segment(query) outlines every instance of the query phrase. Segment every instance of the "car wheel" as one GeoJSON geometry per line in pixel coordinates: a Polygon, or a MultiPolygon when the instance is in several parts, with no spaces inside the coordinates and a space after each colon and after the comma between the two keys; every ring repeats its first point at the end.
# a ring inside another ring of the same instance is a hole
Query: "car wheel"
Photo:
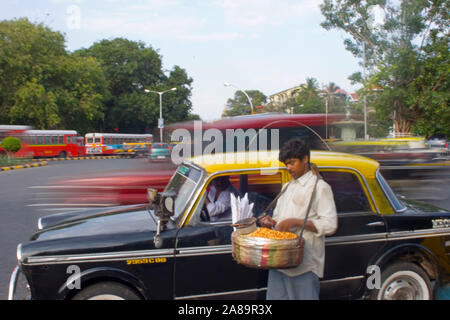
{"type": "Polygon", "coordinates": [[[61,151],[58,156],[58,158],[66,158],[67,154],[65,151],[61,151]]]}
{"type": "Polygon", "coordinates": [[[141,300],[141,298],[132,290],[128,287],[122,284],[113,282],[102,282],[88,287],[75,295],[72,300],[141,300]]]}
{"type": "Polygon", "coordinates": [[[406,262],[404,263],[398,263],[390,266],[381,273],[381,285],[379,290],[374,290],[372,293],[371,298],[375,300],[431,300],[432,294],[430,279],[424,270],[415,264],[406,262]]]}

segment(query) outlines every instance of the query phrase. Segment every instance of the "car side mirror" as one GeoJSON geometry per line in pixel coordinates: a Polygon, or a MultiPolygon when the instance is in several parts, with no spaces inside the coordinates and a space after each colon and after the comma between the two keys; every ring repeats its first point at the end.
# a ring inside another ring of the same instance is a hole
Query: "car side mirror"
{"type": "Polygon", "coordinates": [[[170,219],[174,215],[175,205],[176,191],[167,191],[158,193],[156,189],[148,188],[147,191],[147,195],[150,205],[152,205],[154,209],[155,214],[158,218],[157,228],[157,232],[154,238],[155,247],[160,248],[162,245],[162,239],[160,235],[161,231],[165,230],[170,219]]]}

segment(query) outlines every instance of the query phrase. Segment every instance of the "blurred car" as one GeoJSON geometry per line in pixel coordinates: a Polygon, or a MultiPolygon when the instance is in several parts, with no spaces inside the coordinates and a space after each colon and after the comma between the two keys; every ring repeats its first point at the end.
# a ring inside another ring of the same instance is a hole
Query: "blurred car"
{"type": "MultiPolygon", "coordinates": [[[[150,204],[144,208],[138,205],[125,208],[106,208],[82,212],[66,212],[44,217],[40,221],[40,229],[27,241],[17,246],[18,265],[11,276],[8,298],[14,300],[18,279],[24,277],[32,299],[44,300],[95,299],[211,299],[264,298],[267,285],[268,270],[247,267],[233,260],[231,216],[213,222],[201,217],[208,188],[216,177],[227,176],[241,195],[248,194],[251,202],[256,204],[253,211],[255,217],[263,214],[266,205],[256,206],[266,199],[269,203],[291,179],[286,167],[278,161],[278,152],[249,153],[244,163],[242,157],[226,159],[220,153],[206,161],[200,156],[181,163],[163,193],[149,192],[150,204]]],[[[324,275],[321,281],[321,299],[432,299],[437,288],[445,288],[450,279],[450,212],[425,204],[397,198],[381,174],[379,163],[371,159],[342,153],[312,151],[310,160],[317,165],[323,178],[332,187],[338,216],[338,228],[336,233],[326,238],[326,257],[324,275]]]]}
{"type": "Polygon", "coordinates": [[[171,157],[171,152],[172,148],[170,144],[166,143],[153,143],[150,150],[149,157],[149,161],[165,160],[169,160],[171,157]]]}
{"type": "Polygon", "coordinates": [[[434,134],[427,139],[426,144],[429,148],[438,148],[449,149],[448,137],[446,135],[438,133],[434,134]]]}
{"type": "Polygon", "coordinates": [[[124,155],[129,156],[134,158],[137,157],[144,157],[148,156],[150,151],[151,145],[150,143],[124,143],[123,147],[119,152],[120,155],[124,155]]]}
{"type": "Polygon", "coordinates": [[[33,187],[34,191],[38,193],[46,193],[47,195],[44,200],[36,199],[33,206],[38,206],[42,208],[66,208],[70,207],[75,208],[102,207],[122,205],[141,204],[147,202],[146,190],[150,187],[163,191],[170,179],[175,169],[166,169],[155,171],[139,171],[75,178],[58,180],[46,186],[39,186],[33,187]]]}
{"type": "Polygon", "coordinates": [[[403,138],[390,138],[367,140],[345,141],[333,141],[329,142],[330,148],[335,151],[356,154],[377,160],[383,166],[396,166],[422,164],[434,164],[446,159],[446,152],[443,152],[442,149],[432,149],[426,146],[425,139],[420,137],[407,137],[403,138]]]}

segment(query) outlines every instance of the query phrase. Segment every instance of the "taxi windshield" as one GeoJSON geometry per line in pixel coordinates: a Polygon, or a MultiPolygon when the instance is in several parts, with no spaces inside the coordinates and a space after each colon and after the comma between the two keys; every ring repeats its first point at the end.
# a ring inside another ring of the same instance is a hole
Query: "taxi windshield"
{"type": "Polygon", "coordinates": [[[174,219],[178,218],[185,208],[187,203],[191,198],[201,177],[201,172],[200,170],[184,164],[178,167],[176,172],[167,186],[165,191],[175,191],[176,195],[175,204],[174,219]]]}

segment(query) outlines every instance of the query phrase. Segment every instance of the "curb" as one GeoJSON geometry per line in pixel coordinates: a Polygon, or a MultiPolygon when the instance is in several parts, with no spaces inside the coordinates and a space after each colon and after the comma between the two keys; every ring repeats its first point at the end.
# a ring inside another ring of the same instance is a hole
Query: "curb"
{"type": "Polygon", "coordinates": [[[20,165],[5,167],[0,167],[0,171],[8,171],[21,169],[28,168],[44,166],[48,165],[48,162],[46,161],[42,161],[38,163],[34,163],[28,164],[20,165]]]}
{"type": "Polygon", "coordinates": [[[49,161],[58,161],[77,160],[91,160],[110,159],[120,159],[129,158],[125,156],[85,156],[84,157],[80,157],[60,158],[55,158],[35,159],[31,160],[34,161],[42,161],[40,160],[49,161]]]}

